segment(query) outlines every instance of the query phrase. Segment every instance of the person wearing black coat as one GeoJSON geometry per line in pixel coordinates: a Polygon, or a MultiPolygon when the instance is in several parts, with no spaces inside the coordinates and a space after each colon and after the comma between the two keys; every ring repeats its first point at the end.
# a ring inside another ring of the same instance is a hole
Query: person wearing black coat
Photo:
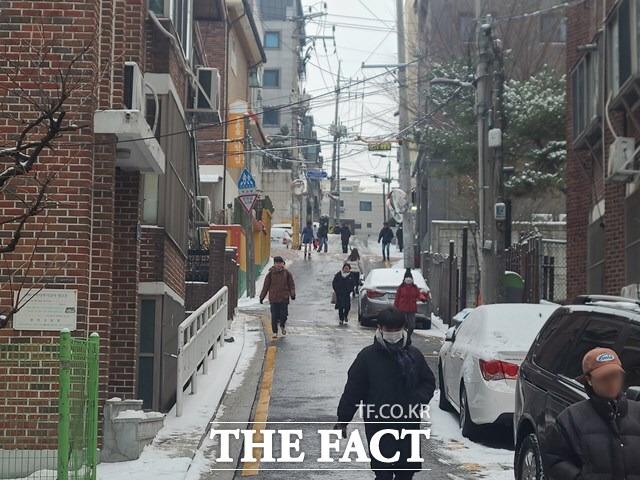
{"type": "MultiPolygon", "coordinates": [[[[364,420],[367,439],[370,443],[374,434],[382,429],[403,430],[419,430],[423,409],[432,399],[435,388],[435,377],[426,362],[423,354],[412,345],[404,329],[405,317],[401,312],[393,308],[388,308],[380,313],[378,320],[379,329],[376,333],[373,344],[363,349],[358,355],[348,371],[348,379],[337,409],[338,422],[334,428],[342,430],[344,438],[347,425],[352,419],[361,405],[366,405],[361,411],[364,420]],[[389,415],[389,406],[393,407],[394,415],[389,415]]],[[[382,437],[380,443],[380,452],[388,459],[399,453],[399,460],[390,464],[371,457],[371,467],[378,480],[411,479],[416,471],[422,470],[422,462],[408,462],[411,455],[411,438],[406,436],[398,440],[387,434],[382,437]]]]}
{"type": "Polygon", "coordinates": [[[640,403],[627,398],[623,392],[624,378],[624,371],[617,355],[613,350],[598,347],[588,352],[583,359],[583,375],[578,379],[584,382],[589,399],[577,403],[564,410],[558,417],[545,448],[543,460],[547,480],[640,480],[640,403]]]}
{"type": "Polygon", "coordinates": [[[352,234],[348,225],[344,224],[343,224],[340,230],[341,240],[342,245],[343,253],[348,253],[348,247],[350,239],[350,238],[352,234]]]}
{"type": "Polygon", "coordinates": [[[354,278],[351,274],[351,269],[349,264],[345,263],[340,271],[335,274],[332,284],[333,290],[336,296],[336,300],[335,309],[338,309],[340,325],[348,321],[348,316],[351,305],[351,294],[354,290],[355,286],[354,278]]]}
{"type": "Polygon", "coordinates": [[[382,240],[382,251],[383,261],[389,260],[389,255],[390,245],[394,237],[394,234],[392,230],[389,226],[387,222],[384,222],[383,227],[379,233],[378,242],[379,244],[382,240]]]}

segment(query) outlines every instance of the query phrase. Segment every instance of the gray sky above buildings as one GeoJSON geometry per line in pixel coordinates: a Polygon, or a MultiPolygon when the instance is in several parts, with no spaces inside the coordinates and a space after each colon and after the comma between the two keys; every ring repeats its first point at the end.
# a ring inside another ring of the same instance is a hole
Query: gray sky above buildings
{"type": "MultiPolygon", "coordinates": [[[[391,0],[326,0],[328,15],[314,19],[307,25],[306,34],[331,36],[335,24],[335,46],[332,40],[317,40],[307,70],[306,90],[313,96],[335,89],[339,60],[342,61],[342,90],[340,102],[340,120],[348,129],[351,138],[359,133],[364,137],[386,135],[392,135],[398,130],[398,117],[393,115],[397,110],[397,86],[391,74],[383,74],[385,69],[361,69],[362,63],[373,64],[397,64],[397,48],[395,2],[391,0]],[[378,78],[362,83],[357,82],[374,76],[378,78]]],[[[351,180],[360,180],[371,186],[375,185],[372,174],[385,175],[388,160],[365,152],[366,146],[349,139],[342,147],[341,177],[347,177],[351,180]]],[[[332,139],[328,129],[334,119],[334,96],[326,95],[312,103],[312,113],[316,122],[319,139],[327,141],[332,139]]],[[[326,169],[330,169],[332,149],[330,144],[325,144],[322,148],[326,169]]],[[[310,6],[316,12],[322,9],[322,2],[303,0],[304,9],[307,14],[310,6]]],[[[392,176],[397,178],[397,163],[395,149],[388,154],[391,159],[392,176]]]]}

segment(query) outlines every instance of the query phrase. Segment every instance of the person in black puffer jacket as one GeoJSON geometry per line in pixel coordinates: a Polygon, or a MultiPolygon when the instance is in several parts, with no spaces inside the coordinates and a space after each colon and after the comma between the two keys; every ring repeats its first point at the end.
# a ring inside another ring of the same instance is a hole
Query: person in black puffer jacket
{"type": "MultiPolygon", "coordinates": [[[[433,396],[435,388],[435,378],[421,351],[414,347],[403,328],[406,320],[403,313],[393,308],[388,308],[380,313],[378,319],[379,330],[375,334],[373,344],[365,348],[359,353],[348,371],[348,379],[337,409],[338,422],[334,428],[342,430],[345,437],[347,425],[359,409],[365,423],[365,433],[369,443],[377,432],[387,429],[399,432],[403,430],[419,430],[424,411],[433,396]]],[[[380,452],[388,459],[398,454],[398,460],[387,464],[376,458],[371,457],[371,466],[377,480],[410,480],[422,466],[422,462],[411,460],[411,439],[407,437],[397,440],[387,434],[380,440],[380,452]]]]}
{"type": "Polygon", "coordinates": [[[627,398],[623,392],[624,370],[617,354],[612,350],[604,348],[597,348],[588,352],[583,359],[583,375],[578,379],[584,383],[589,399],[577,403],[564,410],[558,417],[555,425],[545,449],[544,461],[545,473],[548,480],[640,480],[640,403],[627,398]]]}

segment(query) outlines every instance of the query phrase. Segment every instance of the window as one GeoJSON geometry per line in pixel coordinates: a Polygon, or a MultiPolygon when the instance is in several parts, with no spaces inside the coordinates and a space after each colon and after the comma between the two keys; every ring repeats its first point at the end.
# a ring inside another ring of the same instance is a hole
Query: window
{"type": "Polygon", "coordinates": [[[278,20],[283,21],[287,20],[287,5],[292,5],[291,0],[269,0],[267,1],[263,0],[260,2],[260,12],[262,19],[266,21],[271,20],[278,20]]]}
{"type": "Polygon", "coordinates": [[[340,189],[341,192],[353,192],[353,186],[341,186],[340,189]]]}
{"type": "Polygon", "coordinates": [[[159,178],[158,174],[143,174],[143,206],[142,223],[146,224],[157,225],[158,223],[158,192],[159,178]]]}
{"type": "Polygon", "coordinates": [[[626,340],[620,356],[621,361],[626,373],[625,377],[626,385],[627,387],[632,385],[636,386],[640,386],[640,328],[633,326],[632,325],[630,333],[626,340]]]}
{"type": "Polygon", "coordinates": [[[276,69],[265,69],[263,75],[263,87],[270,87],[275,88],[280,86],[280,71],[276,69]]]}
{"type": "Polygon", "coordinates": [[[607,50],[608,76],[608,83],[611,93],[615,96],[621,87],[631,75],[632,71],[632,59],[631,50],[632,46],[631,37],[631,0],[622,0],[617,9],[611,16],[606,26],[608,51],[607,50]]]}
{"type": "Polygon", "coordinates": [[[372,228],[372,223],[367,223],[367,227],[368,229],[372,228]]]}
{"type": "Polygon", "coordinates": [[[554,373],[559,373],[566,362],[566,359],[570,351],[570,347],[577,335],[585,324],[586,319],[578,315],[567,315],[554,316],[550,321],[546,323],[537,340],[532,359],[535,364],[547,371],[554,373]]]}
{"type": "Polygon", "coordinates": [[[234,36],[232,35],[231,34],[229,49],[230,47],[230,63],[233,74],[237,74],[237,57],[236,48],[237,44],[234,36]]]}
{"type": "Polygon", "coordinates": [[[184,54],[187,59],[191,58],[193,14],[191,0],[149,0],[149,10],[162,18],[170,18],[184,54]]]}
{"type": "Polygon", "coordinates": [[[565,43],[566,41],[567,27],[566,18],[555,13],[541,14],[540,21],[540,43],[565,43]]]}
{"type": "Polygon", "coordinates": [[[576,65],[571,75],[572,87],[572,99],[573,107],[572,111],[573,131],[574,140],[581,136],[599,114],[599,94],[598,72],[599,60],[598,51],[591,51],[586,53],[576,65]]]}
{"type": "Polygon", "coordinates": [[[590,350],[597,347],[612,348],[615,346],[621,327],[620,322],[615,322],[602,318],[592,317],[579,340],[575,345],[564,370],[564,376],[571,378],[576,378],[582,374],[582,360],[585,354],[590,350]]]}
{"type": "Polygon", "coordinates": [[[356,223],[354,227],[354,229],[358,230],[362,229],[362,228],[361,224],[357,223],[356,223]]]}
{"type": "Polygon", "coordinates": [[[279,125],[280,121],[280,111],[279,107],[265,107],[263,111],[263,124],[266,126],[275,126],[279,125]]]}
{"type": "Polygon", "coordinates": [[[165,16],[165,12],[164,7],[166,1],[168,3],[169,0],[150,0],[149,5],[149,10],[150,10],[154,13],[159,16],[165,16]]]}
{"type": "Polygon", "coordinates": [[[344,207],[344,200],[339,200],[339,205],[340,207],[344,207]]]}
{"type": "Polygon", "coordinates": [[[640,283],[640,269],[638,269],[638,260],[640,257],[640,219],[638,213],[640,210],[640,189],[638,189],[627,197],[624,204],[625,208],[625,263],[626,267],[625,284],[640,283]]]}
{"type": "Polygon", "coordinates": [[[372,202],[370,201],[360,201],[360,211],[365,211],[369,212],[372,211],[372,202]]]}
{"type": "Polygon", "coordinates": [[[264,47],[270,49],[280,49],[280,32],[276,31],[272,31],[270,32],[265,32],[264,39],[264,47]]]}
{"type": "Polygon", "coordinates": [[[471,43],[474,41],[475,29],[475,24],[474,15],[468,13],[464,13],[459,15],[459,33],[461,41],[467,43],[471,43]]]}

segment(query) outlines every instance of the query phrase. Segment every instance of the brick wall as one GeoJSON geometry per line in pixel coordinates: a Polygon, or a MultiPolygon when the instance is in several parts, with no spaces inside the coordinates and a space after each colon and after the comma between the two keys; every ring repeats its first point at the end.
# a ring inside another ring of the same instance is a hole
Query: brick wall
{"type": "Polygon", "coordinates": [[[186,257],[169,236],[165,232],[164,228],[155,227],[142,227],[140,282],[164,282],[179,295],[185,299],[186,257]]]}
{"type": "MultiPolygon", "coordinates": [[[[625,285],[625,220],[624,209],[625,187],[622,183],[605,182],[603,172],[606,167],[609,147],[613,140],[613,136],[608,127],[604,129],[604,156],[602,142],[598,143],[593,150],[593,155],[587,150],[578,151],[573,149],[573,118],[572,83],[569,78],[567,85],[568,114],[567,121],[567,138],[568,144],[566,178],[567,200],[567,237],[568,241],[567,262],[568,267],[567,290],[569,299],[581,294],[587,293],[587,229],[593,208],[601,200],[605,200],[604,286],[605,294],[619,295],[621,287],[625,285]]],[[[570,7],[568,13],[567,70],[569,74],[582,56],[577,47],[591,43],[602,23],[603,7],[601,2],[588,2],[582,5],[570,7]]],[[[610,117],[612,125],[618,135],[638,136],[638,132],[634,131],[622,112],[611,112],[610,117]]],[[[614,6],[615,2],[610,0],[605,3],[607,13],[614,6]]],[[[600,82],[605,83],[605,79],[600,78],[600,82]]],[[[609,91],[606,85],[604,91],[609,91]]]]}
{"type": "Polygon", "coordinates": [[[140,276],[140,244],[137,239],[137,226],[140,221],[141,203],[141,177],[139,172],[125,172],[118,169],[116,173],[115,208],[117,213],[114,224],[114,243],[117,254],[113,258],[113,306],[111,336],[109,395],[129,399],[136,398],[138,335],[138,287],[140,276]]]}
{"type": "MultiPolygon", "coordinates": [[[[69,60],[85,52],[75,65],[72,81],[81,81],[64,105],[65,122],[87,126],[81,131],[63,135],[54,142],[55,150],[43,150],[34,169],[40,181],[56,172],[47,192],[52,208],[28,221],[15,252],[1,254],[0,277],[0,314],[11,307],[11,298],[23,280],[25,289],[42,287],[45,278],[49,288],[67,288],[78,290],[78,331],[73,335],[84,336],[87,330],[108,334],[108,322],[104,313],[109,307],[110,296],[93,296],[90,304],[90,275],[99,277],[104,258],[110,256],[108,249],[101,250],[95,263],[90,263],[90,248],[99,248],[99,236],[109,231],[99,232],[91,245],[91,216],[104,207],[105,217],[110,215],[109,204],[91,203],[104,195],[103,182],[95,189],[93,179],[105,170],[104,157],[94,157],[92,127],[95,104],[94,72],[98,71],[98,54],[94,39],[98,18],[97,1],[31,2],[5,0],[1,3],[0,40],[3,46],[0,63],[0,144],[7,146],[15,142],[26,121],[36,118],[39,112],[23,95],[32,95],[36,102],[43,102],[39,89],[55,98],[57,88],[56,75],[69,66],[69,60]],[[23,89],[22,96],[16,95],[14,81],[23,89]],[[46,52],[43,63],[36,59],[46,52]],[[19,71],[14,70],[15,63],[22,65],[19,71]]],[[[0,360],[0,430],[0,448],[48,447],[47,440],[56,438],[55,407],[57,403],[57,365],[42,360],[26,364],[15,348],[44,351],[57,342],[58,334],[50,331],[15,331],[11,323],[0,331],[0,350],[9,356],[0,360]],[[13,418],[3,415],[12,411],[17,414],[13,418]],[[38,431],[37,445],[33,434],[38,431]]],[[[32,174],[12,180],[11,188],[0,193],[0,218],[5,219],[24,213],[22,199],[31,202],[39,188],[32,174]]],[[[17,224],[0,225],[0,245],[5,246],[17,224]]],[[[7,167],[11,159],[0,158],[0,169],[7,167]]],[[[100,220],[95,220],[94,231],[101,228],[100,220]]],[[[105,376],[107,363],[103,361],[101,373],[105,376]]],[[[103,278],[98,290],[108,282],[103,278]]]]}
{"type": "MultiPolygon", "coordinates": [[[[202,20],[196,22],[196,26],[203,43],[206,65],[219,70],[221,74],[221,118],[225,122],[226,112],[226,83],[227,79],[225,73],[228,65],[227,44],[227,21],[224,19],[220,21],[202,20]]],[[[224,143],[200,143],[198,148],[200,157],[200,164],[205,165],[224,165],[224,143]]],[[[225,138],[224,126],[198,130],[197,135],[198,140],[220,140],[225,138]]]]}
{"type": "Polygon", "coordinates": [[[159,282],[163,281],[164,261],[164,229],[153,226],[142,226],[141,251],[140,282],[159,282]]]}

